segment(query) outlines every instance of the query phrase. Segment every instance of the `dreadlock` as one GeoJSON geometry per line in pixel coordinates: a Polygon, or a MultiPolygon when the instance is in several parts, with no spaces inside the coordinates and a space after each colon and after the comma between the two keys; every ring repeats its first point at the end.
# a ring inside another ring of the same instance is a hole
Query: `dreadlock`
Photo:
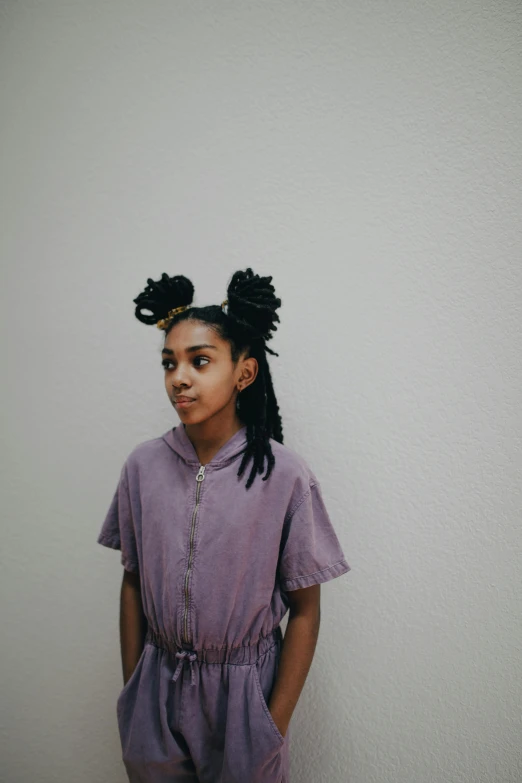
{"type": "MultiPolygon", "coordinates": [[[[279,356],[266,345],[277,329],[276,323],[280,320],[275,310],[281,306],[281,299],[276,298],[271,276],[261,277],[248,268],[234,272],[227,289],[228,305],[226,314],[220,306],[190,307],[172,317],[165,330],[165,338],[175,325],[184,320],[196,320],[207,324],[224,340],[230,343],[232,360],[235,365],[244,351],[258,361],[258,372],[254,381],[241,392],[237,399],[238,416],[246,425],[247,445],[237,473],[238,477],[242,476],[250,459],[252,464],[246,487],[250,488],[258,473],[263,473],[265,456],[267,460],[267,469],[263,481],[268,479],[276,463],[269,438],[283,444],[283,427],[266,353],[279,356]]],[[[190,280],[182,275],[170,277],[164,272],[157,283],[148,277],[147,286],[133,301],[136,305],[135,316],[144,324],[156,324],[159,320],[167,317],[170,311],[183,305],[193,305],[194,287],[190,280]],[[141,313],[142,309],[151,310],[153,315],[141,313]]]]}

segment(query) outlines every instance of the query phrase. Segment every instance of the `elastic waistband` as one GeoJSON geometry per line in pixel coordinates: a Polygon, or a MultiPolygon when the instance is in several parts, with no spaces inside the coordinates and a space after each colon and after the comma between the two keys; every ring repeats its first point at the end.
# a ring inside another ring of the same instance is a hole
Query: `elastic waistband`
{"type": "Polygon", "coordinates": [[[227,646],[219,648],[209,648],[191,649],[185,645],[180,645],[160,632],[156,631],[149,626],[147,632],[145,641],[174,654],[185,651],[191,654],[192,660],[197,660],[204,663],[217,663],[252,664],[278,641],[283,639],[281,627],[277,626],[267,635],[259,638],[257,642],[251,645],[243,645],[235,647],[227,646]]]}

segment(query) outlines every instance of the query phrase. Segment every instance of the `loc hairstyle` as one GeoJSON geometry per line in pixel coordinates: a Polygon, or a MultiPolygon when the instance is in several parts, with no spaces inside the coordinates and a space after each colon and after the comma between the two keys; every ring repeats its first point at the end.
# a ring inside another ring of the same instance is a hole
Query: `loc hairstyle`
{"type": "Polygon", "coordinates": [[[147,325],[158,325],[158,321],[165,318],[165,338],[176,324],[185,320],[195,320],[206,324],[231,346],[232,362],[236,363],[245,350],[258,361],[258,372],[255,380],[238,395],[237,402],[238,415],[247,427],[247,444],[237,475],[242,476],[250,458],[253,462],[245,489],[250,488],[258,472],[263,474],[265,456],[267,460],[267,471],[262,480],[267,481],[276,462],[270,443],[270,438],[283,444],[283,427],[266,354],[278,355],[266,345],[273,336],[272,332],[277,330],[276,322],[280,320],[276,311],[281,305],[281,299],[276,298],[271,276],[261,277],[248,268],[234,272],[227,288],[227,313],[218,304],[201,307],[192,306],[194,287],[191,281],[183,275],[170,277],[164,272],[158,282],[147,279],[148,286],[132,301],[136,304],[135,317],[147,325]],[[168,321],[170,311],[183,306],[189,308],[173,315],[168,321]],[[151,311],[152,315],[142,313],[143,309],[151,311]]]}

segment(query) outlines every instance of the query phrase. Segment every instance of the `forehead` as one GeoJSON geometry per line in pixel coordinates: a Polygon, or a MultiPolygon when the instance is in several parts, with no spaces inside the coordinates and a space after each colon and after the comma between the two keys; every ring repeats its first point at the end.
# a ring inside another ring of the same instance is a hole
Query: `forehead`
{"type": "Polygon", "coordinates": [[[170,331],[165,340],[164,347],[172,350],[177,353],[184,352],[190,347],[201,344],[209,344],[215,346],[219,352],[227,348],[227,343],[220,338],[213,329],[201,322],[193,320],[185,320],[173,327],[170,331]]]}

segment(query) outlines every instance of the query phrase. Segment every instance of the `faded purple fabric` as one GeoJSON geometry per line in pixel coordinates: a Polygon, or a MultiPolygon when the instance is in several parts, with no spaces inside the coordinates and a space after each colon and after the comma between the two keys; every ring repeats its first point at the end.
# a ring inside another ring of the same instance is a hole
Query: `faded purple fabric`
{"type": "Polygon", "coordinates": [[[246,426],[237,431],[201,470],[199,459],[182,423],[159,437],[141,443],[128,455],[97,542],[120,551],[123,568],[139,573],[143,606],[148,623],[146,644],[136,668],[118,697],[117,714],[124,761],[130,783],[289,783],[289,728],[283,738],[267,708],[277,671],[283,638],[279,624],[289,608],[287,592],[331,580],[351,570],[326,510],[317,479],[303,459],[289,448],[271,439],[276,466],[266,482],[260,473],[249,490],[245,489],[251,461],[241,478],[236,475],[246,443],[246,426]]]}

